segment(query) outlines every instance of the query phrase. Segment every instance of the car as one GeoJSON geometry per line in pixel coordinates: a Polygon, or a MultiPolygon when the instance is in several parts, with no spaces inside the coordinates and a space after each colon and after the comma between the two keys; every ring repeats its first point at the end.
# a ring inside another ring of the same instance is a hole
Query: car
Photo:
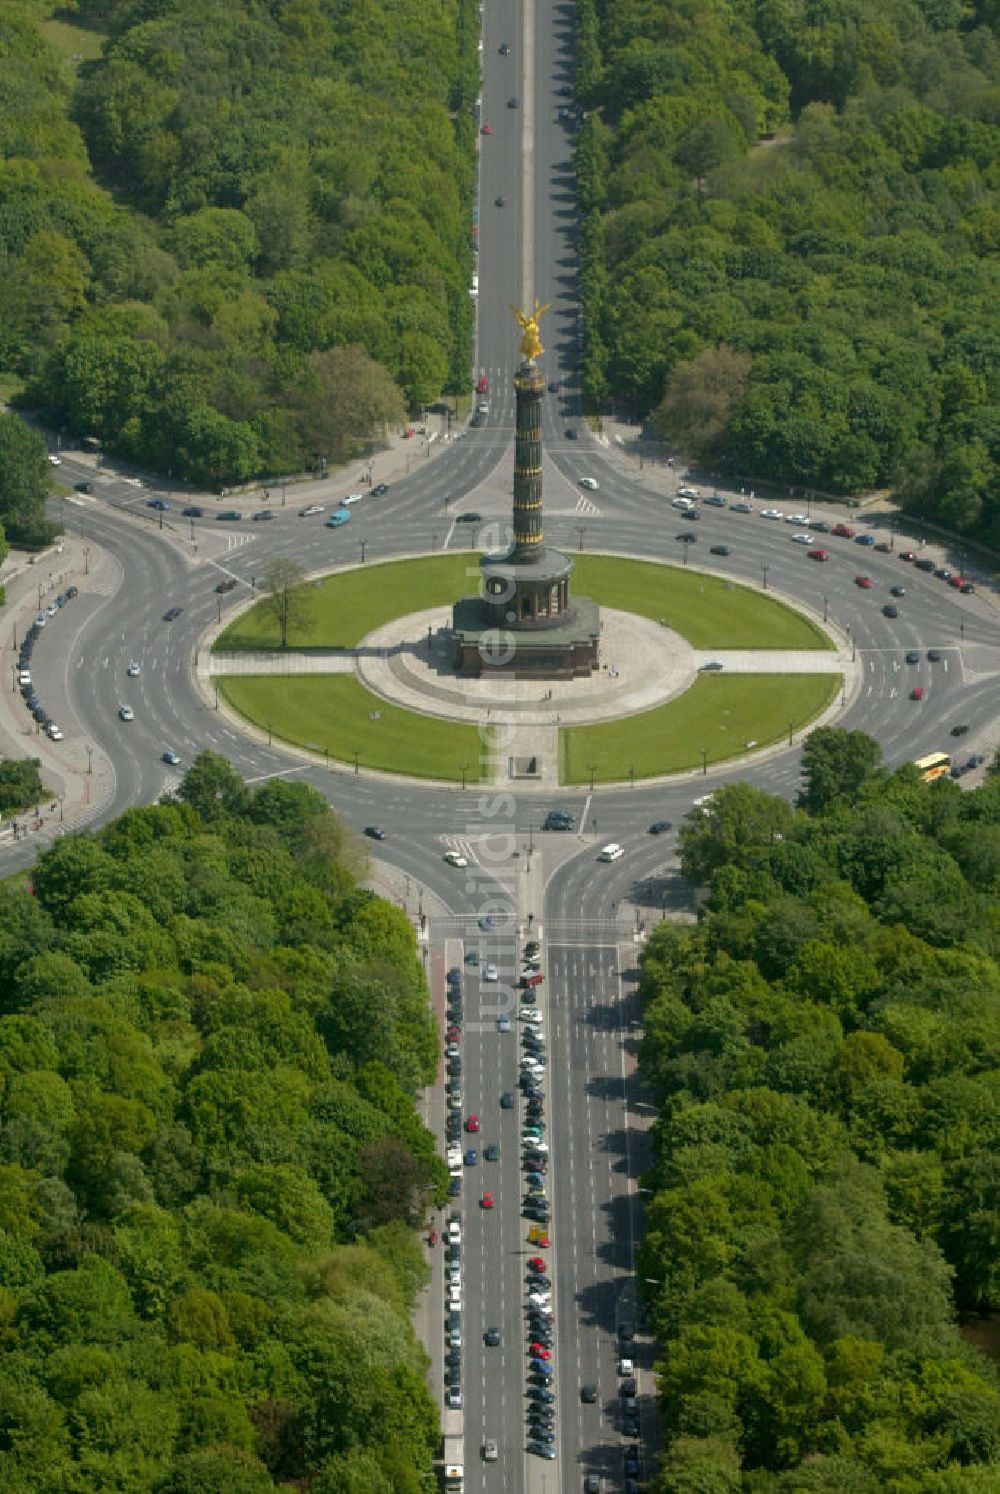
{"type": "Polygon", "coordinates": [[[934,570],[934,576],[939,579],[949,581],[953,574],[947,567],[939,567],[934,570]]]}
{"type": "Polygon", "coordinates": [[[497,1461],[499,1454],[497,1440],[490,1438],[486,1438],[482,1445],[482,1455],[483,1461],[488,1462],[497,1461]]]}
{"type": "Polygon", "coordinates": [[[597,1404],[599,1396],[597,1385],[589,1383],[582,1386],[580,1394],[581,1402],[585,1404],[597,1404]]]}
{"type": "Polygon", "coordinates": [[[527,1389],[527,1398],[538,1403],[548,1405],[556,1403],[556,1397],[555,1393],[541,1387],[534,1386],[527,1389]]]}
{"type": "Polygon", "coordinates": [[[500,1159],[500,1146],[496,1143],[490,1143],[484,1149],[484,1160],[497,1163],[500,1159]]]}
{"type": "Polygon", "coordinates": [[[494,964],[488,963],[483,971],[482,978],[483,982],[494,983],[499,980],[498,967],[494,964]]]}
{"type": "Polygon", "coordinates": [[[465,963],[472,967],[477,967],[479,964],[479,952],[473,949],[468,951],[465,956],[465,963]]]}
{"type": "Polygon", "coordinates": [[[727,500],[722,496],[717,493],[703,497],[701,501],[704,505],[721,508],[727,507],[727,500]]]}
{"type": "MultiPolygon", "coordinates": [[[[531,939],[526,942],[524,949],[524,954],[526,958],[532,958],[536,956],[540,953],[541,946],[539,940],[531,939]]],[[[566,816],[562,812],[558,812],[561,817],[570,818],[566,816]]]]}
{"type": "Polygon", "coordinates": [[[899,558],[905,562],[916,562],[917,557],[916,553],[911,550],[908,550],[900,552],[899,558]]]}
{"type": "Polygon", "coordinates": [[[481,513],[474,511],[466,511],[459,515],[456,522],[461,523],[476,523],[481,521],[482,517],[481,513]]]}
{"type": "Polygon", "coordinates": [[[672,822],[668,820],[655,820],[649,827],[648,833],[654,835],[660,835],[669,832],[672,828],[672,822]]]}
{"type": "Polygon", "coordinates": [[[699,672],[717,672],[724,669],[723,663],[719,661],[709,661],[699,667],[699,672]]]}
{"type": "Polygon", "coordinates": [[[216,516],[216,521],[221,522],[237,522],[242,520],[242,511],[233,509],[219,511],[216,516]]]}
{"type": "Polygon", "coordinates": [[[167,748],[162,754],[162,761],[166,764],[172,766],[179,766],[181,760],[178,754],[172,749],[167,748]]]}
{"type": "Polygon", "coordinates": [[[238,584],[237,580],[232,577],[228,577],[219,581],[214,588],[215,592],[221,594],[226,594],[234,590],[238,584]]]}
{"type": "Polygon", "coordinates": [[[26,669],[20,669],[18,672],[18,684],[22,687],[31,687],[31,678],[30,671],[26,669]]]}
{"type": "Polygon", "coordinates": [[[489,1327],[484,1333],[484,1343],[486,1346],[495,1347],[499,1346],[501,1342],[501,1336],[499,1328],[495,1327],[489,1327]]]}
{"type": "Polygon", "coordinates": [[[910,693],[910,700],[919,701],[923,699],[925,694],[924,686],[915,686],[910,693]]]}
{"type": "Polygon", "coordinates": [[[138,677],[141,671],[140,664],[135,660],[131,660],[127,667],[127,675],[130,677],[138,677]]]}
{"type": "Polygon", "coordinates": [[[461,1193],[461,1180],[459,1176],[454,1176],[450,1179],[449,1186],[449,1196],[453,1198],[459,1197],[461,1193]]]}
{"type": "Polygon", "coordinates": [[[927,658],[929,662],[940,662],[942,658],[941,650],[932,648],[927,650],[927,658]]]}
{"type": "Polygon", "coordinates": [[[887,618],[892,619],[898,618],[899,614],[898,609],[894,604],[885,604],[882,608],[882,615],[887,618]]]}
{"type": "Polygon", "coordinates": [[[701,492],[699,488],[692,486],[680,486],[677,490],[677,494],[678,498],[693,499],[701,498],[701,492]]]}
{"type": "Polygon", "coordinates": [[[624,1460],[626,1472],[631,1476],[638,1476],[641,1469],[641,1464],[638,1449],[631,1445],[626,1448],[624,1460]]]}
{"type": "Polygon", "coordinates": [[[771,508],[760,510],[761,517],[771,520],[781,521],[785,518],[782,510],[771,508]]]}
{"type": "Polygon", "coordinates": [[[576,428],[565,428],[564,434],[566,440],[574,440],[578,439],[578,433],[576,428]]]}
{"type": "Polygon", "coordinates": [[[181,510],[182,516],[190,518],[200,518],[204,516],[204,511],[202,507],[197,505],[188,505],[181,510]]]}
{"type": "Polygon", "coordinates": [[[465,1166],[474,1166],[478,1164],[478,1151],[474,1148],[470,1148],[465,1151],[464,1162],[465,1166]]]}
{"type": "Polygon", "coordinates": [[[922,557],[914,560],[914,564],[915,568],[925,573],[932,573],[935,569],[935,562],[930,558],[922,557]]]}
{"type": "Polygon", "coordinates": [[[351,515],[351,509],[341,506],[334,510],[326,520],[324,527],[334,528],[340,527],[349,522],[351,515]]]}
{"type": "Polygon", "coordinates": [[[63,734],[60,728],[54,722],[49,721],[46,730],[47,734],[51,740],[58,741],[63,739],[63,734]]]}
{"type": "Polygon", "coordinates": [[[622,1429],[623,1435],[634,1438],[638,1438],[641,1434],[640,1423],[638,1417],[631,1413],[623,1417],[622,1424],[622,1429]]]}
{"type": "Polygon", "coordinates": [[[268,521],[278,517],[276,511],[268,508],[254,512],[251,517],[253,521],[268,521]]]}
{"type": "Polygon", "coordinates": [[[790,514],[785,516],[785,522],[789,524],[801,526],[807,526],[811,523],[808,515],[796,514],[790,514]]]}
{"type": "Polygon", "coordinates": [[[168,609],[163,615],[163,620],[169,622],[176,620],[182,614],[183,608],[175,606],[168,609]]]}
{"type": "Polygon", "coordinates": [[[903,586],[895,585],[890,588],[890,595],[899,598],[905,596],[906,592],[903,586]]]}
{"type": "Polygon", "coordinates": [[[634,1338],[634,1328],[630,1320],[626,1319],[622,1319],[618,1325],[617,1335],[619,1342],[623,1344],[632,1342],[634,1338]]]}
{"type": "Polygon", "coordinates": [[[515,1109],[515,1096],[513,1092],[509,1091],[504,1091],[500,1097],[500,1105],[502,1109],[515,1109]]]}
{"type": "Polygon", "coordinates": [[[853,528],[843,523],[839,523],[833,526],[831,532],[834,536],[852,539],[856,536],[853,528]]]}
{"type": "Polygon", "coordinates": [[[962,724],[958,724],[952,727],[950,733],[954,737],[960,737],[966,735],[969,730],[969,725],[964,723],[962,724]]]}
{"type": "Polygon", "coordinates": [[[731,553],[729,545],[715,545],[710,548],[710,555],[727,556],[731,553]]]}
{"type": "Polygon", "coordinates": [[[448,1409],[457,1410],[462,1410],[462,1395],[460,1389],[456,1388],[452,1388],[447,1391],[446,1401],[448,1409]]]}
{"type": "Polygon", "coordinates": [[[512,50],[509,44],[503,42],[498,49],[499,55],[504,56],[510,56],[512,50]]]}
{"type": "Polygon", "coordinates": [[[920,663],[920,653],[915,650],[906,651],[905,658],[905,662],[910,665],[915,665],[920,663]]]}
{"type": "Polygon", "coordinates": [[[579,486],[589,491],[597,491],[599,486],[597,481],[590,477],[579,478],[579,486]]]}
{"type": "Polygon", "coordinates": [[[872,586],[872,581],[867,575],[856,575],[854,579],[855,585],[862,589],[870,589],[872,586]]]}
{"type": "Polygon", "coordinates": [[[482,931],[487,932],[491,931],[495,926],[495,921],[492,915],[486,914],[478,917],[478,926],[482,931]]]}
{"type": "Polygon", "coordinates": [[[830,524],[826,520],[820,519],[811,519],[808,526],[818,533],[829,533],[831,528],[830,524]]]}
{"type": "Polygon", "coordinates": [[[310,517],[322,513],[324,510],[323,505],[317,504],[310,504],[299,510],[299,517],[310,517]]]}
{"type": "Polygon", "coordinates": [[[511,1031],[511,1018],[505,1014],[497,1018],[497,1030],[501,1033],[507,1033],[511,1031]]]}
{"type": "Polygon", "coordinates": [[[384,482],[380,482],[371,489],[372,496],[379,497],[383,496],[390,491],[390,485],[384,482]]]}
{"type": "Polygon", "coordinates": [[[126,704],[123,704],[119,706],[118,715],[123,722],[130,722],[134,721],[134,711],[132,707],[126,704]]]}
{"type": "Polygon", "coordinates": [[[964,766],[967,770],[971,771],[983,765],[986,760],[984,755],[980,754],[972,754],[964,766]]]}
{"type": "Polygon", "coordinates": [[[507,102],[507,107],[510,109],[517,109],[519,106],[519,101],[517,96],[511,96],[507,102]]]}
{"type": "Polygon", "coordinates": [[[814,548],[807,551],[807,558],[819,562],[826,562],[829,558],[828,553],[824,548],[814,548]]]}
{"type": "Polygon", "coordinates": [[[625,853],[623,847],[619,843],[612,842],[605,845],[599,853],[597,859],[603,863],[608,863],[615,862],[623,858],[625,853]]]}
{"type": "MultiPolygon", "coordinates": [[[[677,534],[675,538],[677,542],[687,545],[697,543],[698,536],[688,530],[677,534]]],[[[693,517],[693,514],[689,513],[688,518],[693,517]]]]}
{"type": "Polygon", "coordinates": [[[971,582],[964,579],[959,588],[961,594],[968,595],[975,593],[975,585],[971,582]]]}
{"type": "Polygon", "coordinates": [[[532,1453],[549,1460],[553,1460],[557,1457],[556,1448],[533,1438],[528,1440],[527,1445],[527,1450],[532,1453]]]}
{"type": "Polygon", "coordinates": [[[444,1360],[445,1364],[451,1367],[460,1367],[462,1360],[461,1352],[459,1348],[452,1347],[445,1356],[444,1360]]]}
{"type": "Polygon", "coordinates": [[[480,1122],[477,1114],[473,1113],[467,1117],[465,1124],[466,1131],[471,1134],[478,1133],[480,1129],[480,1122]]]}
{"type": "Polygon", "coordinates": [[[601,1480],[599,1475],[593,1474],[589,1474],[584,1477],[583,1488],[584,1494],[601,1494],[601,1480]]]}
{"type": "MultiPolygon", "coordinates": [[[[476,412],[481,415],[488,415],[490,410],[490,406],[488,402],[484,400],[479,402],[476,407],[476,412]]],[[[478,287],[478,277],[475,277],[477,289],[478,287]]]]}
{"type": "Polygon", "coordinates": [[[493,128],[491,123],[487,121],[482,124],[481,133],[485,136],[490,136],[493,132],[493,128]]]}
{"type": "Polygon", "coordinates": [[[480,1205],[482,1209],[487,1210],[493,1209],[495,1205],[494,1196],[492,1193],[487,1191],[482,1194],[480,1201],[480,1205]]]}
{"type": "Polygon", "coordinates": [[[495,206],[502,209],[505,205],[505,199],[502,194],[498,194],[495,199],[495,206]]]}
{"type": "Polygon", "coordinates": [[[93,484],[88,481],[74,482],[74,491],[86,494],[92,494],[94,490],[93,484]]]}
{"type": "Polygon", "coordinates": [[[50,464],[56,467],[61,465],[61,458],[52,453],[49,453],[47,458],[50,464]]]}
{"type": "Polygon", "coordinates": [[[792,536],[792,542],[802,545],[814,545],[814,537],[806,532],[801,532],[792,536]]]}
{"type": "Polygon", "coordinates": [[[891,553],[891,544],[887,541],[882,540],[875,543],[874,548],[877,552],[885,554],[891,553]]]}
{"type": "Polygon", "coordinates": [[[519,1014],[521,1020],[530,1024],[541,1024],[543,1020],[543,1015],[540,1009],[536,1007],[523,1007],[519,1014]]]}
{"type": "Polygon", "coordinates": [[[869,547],[873,547],[876,543],[874,535],[865,533],[855,536],[855,543],[862,546],[869,547]]]}
{"type": "Polygon", "coordinates": [[[731,511],[741,513],[750,513],[754,512],[752,504],[744,500],[729,504],[731,511]]]}

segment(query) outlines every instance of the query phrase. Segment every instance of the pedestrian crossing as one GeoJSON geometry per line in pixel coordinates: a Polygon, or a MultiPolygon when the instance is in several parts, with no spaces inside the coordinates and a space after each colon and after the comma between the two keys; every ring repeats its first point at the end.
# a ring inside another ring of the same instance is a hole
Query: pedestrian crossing
{"type": "Polygon", "coordinates": [[[470,865],[476,865],[480,864],[477,842],[471,839],[449,835],[442,835],[438,838],[444,846],[446,852],[454,852],[465,857],[470,865]]]}
{"type": "Polygon", "coordinates": [[[582,495],[577,499],[575,511],[579,514],[595,517],[601,516],[602,510],[590,499],[582,495]]]}

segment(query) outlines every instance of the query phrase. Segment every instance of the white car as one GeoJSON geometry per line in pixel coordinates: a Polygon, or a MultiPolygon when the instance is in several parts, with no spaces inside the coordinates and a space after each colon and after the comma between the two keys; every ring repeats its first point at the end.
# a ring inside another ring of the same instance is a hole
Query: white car
{"type": "Polygon", "coordinates": [[[623,1377],[630,1377],[634,1375],[634,1362],[629,1358],[622,1358],[619,1363],[618,1368],[618,1374],[623,1377]]]}
{"type": "Polygon", "coordinates": [[[462,1345],[462,1336],[460,1330],[452,1330],[446,1336],[446,1342],[450,1348],[461,1349],[462,1345]]]}
{"type": "Polygon", "coordinates": [[[364,493],[351,493],[342,499],[343,506],[352,506],[363,500],[364,493]]]}
{"type": "Polygon", "coordinates": [[[447,1403],[448,1409],[458,1410],[462,1410],[462,1395],[460,1389],[456,1388],[450,1388],[447,1393],[447,1403]]]}
{"type": "Polygon", "coordinates": [[[172,749],[167,748],[162,755],[162,759],[167,765],[174,766],[179,766],[181,761],[179,755],[172,749]]]}
{"type": "Polygon", "coordinates": [[[679,497],[693,499],[701,496],[700,491],[697,487],[691,486],[682,486],[677,489],[679,497]]]}
{"type": "Polygon", "coordinates": [[[130,722],[134,720],[134,712],[131,706],[125,705],[121,705],[118,712],[120,719],[124,722],[130,722]]]}
{"type": "Polygon", "coordinates": [[[521,1060],[521,1069],[530,1069],[539,1070],[544,1066],[539,1060],[531,1056],[527,1056],[521,1060]]]}
{"type": "Polygon", "coordinates": [[[671,501],[671,506],[682,511],[687,511],[696,506],[692,499],[680,496],[671,501]]]}
{"type": "Polygon", "coordinates": [[[48,458],[49,463],[55,467],[61,466],[61,458],[55,454],[49,453],[48,458]]]}
{"type": "Polygon", "coordinates": [[[579,485],[583,488],[589,491],[598,491],[598,483],[595,479],[588,477],[584,477],[579,480],[579,485]]]}
{"type": "Polygon", "coordinates": [[[447,1279],[449,1283],[457,1287],[461,1287],[461,1266],[457,1264],[449,1264],[447,1271],[447,1279]]]}
{"type": "Polygon", "coordinates": [[[127,668],[127,675],[130,677],[138,677],[140,674],[140,666],[138,662],[132,659],[127,668]]]}
{"type": "Polygon", "coordinates": [[[522,1008],[520,1015],[521,1019],[530,1024],[537,1025],[542,1023],[543,1017],[541,1010],[535,1007],[522,1008]]]}
{"type": "Polygon", "coordinates": [[[812,536],[805,532],[801,532],[791,536],[794,543],[805,545],[813,545],[815,542],[812,536]]]}
{"type": "Polygon", "coordinates": [[[63,739],[63,733],[55,723],[50,723],[46,729],[47,733],[51,740],[55,741],[59,741],[63,739]]]}
{"type": "Polygon", "coordinates": [[[497,1020],[497,1029],[499,1033],[509,1033],[511,1030],[511,1020],[509,1016],[505,1015],[501,1015],[497,1020]]]}
{"type": "Polygon", "coordinates": [[[760,511],[761,517],[772,520],[781,520],[785,517],[782,510],[767,508],[760,511]]]}
{"type": "Polygon", "coordinates": [[[526,1299],[530,1306],[547,1307],[551,1305],[551,1293],[538,1293],[530,1293],[526,1299]]]}
{"type": "Polygon", "coordinates": [[[31,678],[30,671],[26,669],[21,669],[18,673],[18,684],[22,686],[31,684],[31,678]]]}
{"type": "Polygon", "coordinates": [[[547,1143],[536,1138],[532,1137],[525,1137],[523,1143],[523,1149],[542,1155],[547,1155],[549,1149],[547,1143]]]}
{"type": "Polygon", "coordinates": [[[609,843],[603,847],[599,854],[597,859],[604,863],[614,862],[624,857],[624,848],[617,843],[609,843]]]}
{"type": "Polygon", "coordinates": [[[454,867],[463,868],[468,866],[468,861],[466,857],[459,852],[454,850],[450,850],[445,853],[443,858],[446,863],[454,867]]]}
{"type": "Polygon", "coordinates": [[[47,616],[44,611],[35,616],[34,625],[40,629],[44,628],[48,620],[47,616]]]}
{"type": "Polygon", "coordinates": [[[785,517],[786,523],[802,526],[808,525],[810,521],[808,516],[799,514],[790,514],[785,517]]]}
{"type": "Polygon", "coordinates": [[[485,1462],[492,1462],[498,1460],[498,1445],[495,1439],[489,1438],[484,1441],[482,1449],[482,1457],[485,1462]]]}
{"type": "Polygon", "coordinates": [[[499,981],[499,976],[498,967],[494,964],[487,964],[483,972],[482,978],[484,982],[494,983],[499,981]]]}
{"type": "Polygon", "coordinates": [[[299,517],[308,517],[320,514],[324,511],[323,506],[318,504],[311,504],[299,511],[299,517]]]}
{"type": "Polygon", "coordinates": [[[463,1160],[461,1149],[453,1147],[449,1147],[446,1156],[447,1165],[451,1168],[461,1168],[463,1160]]]}
{"type": "Polygon", "coordinates": [[[452,1243],[461,1243],[462,1235],[461,1225],[458,1219],[453,1219],[448,1222],[447,1230],[448,1240],[452,1243]]]}

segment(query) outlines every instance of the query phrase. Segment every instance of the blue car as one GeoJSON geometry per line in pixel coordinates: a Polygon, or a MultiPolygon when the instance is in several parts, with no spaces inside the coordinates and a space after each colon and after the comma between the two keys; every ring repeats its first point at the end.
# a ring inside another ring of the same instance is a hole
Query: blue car
{"type": "Polygon", "coordinates": [[[855,537],[855,543],[868,547],[874,546],[875,542],[875,537],[870,534],[862,534],[855,537]]]}
{"type": "Polygon", "coordinates": [[[351,515],[350,509],[346,507],[339,507],[331,513],[329,517],[325,522],[325,527],[333,528],[342,526],[350,521],[351,515]]]}
{"type": "Polygon", "coordinates": [[[475,1166],[478,1162],[478,1153],[476,1149],[471,1148],[466,1151],[464,1161],[466,1166],[475,1166]]]}
{"type": "Polygon", "coordinates": [[[168,511],[170,508],[170,503],[166,500],[162,498],[155,498],[147,500],[147,506],[153,509],[161,511],[168,511]]]}

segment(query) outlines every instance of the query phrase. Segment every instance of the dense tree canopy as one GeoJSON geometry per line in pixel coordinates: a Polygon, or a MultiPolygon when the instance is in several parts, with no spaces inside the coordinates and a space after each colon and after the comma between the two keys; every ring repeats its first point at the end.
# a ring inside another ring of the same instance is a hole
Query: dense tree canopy
{"type": "Polygon", "coordinates": [[[439,1433],[408,1311],[427,1269],[413,1227],[447,1179],[414,1106],[414,1089],[434,1075],[437,1047],[411,926],[354,883],[361,853],[315,791],[277,779],[250,792],[221,760],[206,756],[194,763],[177,800],[126,814],[96,835],[64,839],[39,859],[31,888],[0,886],[0,1294],[4,1339],[0,1376],[0,1487],[46,1494],[218,1490],[426,1488],[439,1433]]]}
{"type": "Polygon", "coordinates": [[[991,1364],[959,1336],[955,1317],[999,1307],[997,1153],[1000,1146],[1000,977],[996,863],[969,861],[967,848],[1000,828],[1000,774],[969,793],[947,780],[924,785],[913,770],[881,771],[876,745],[850,733],[816,732],[805,799],[811,815],[742,785],[724,788],[682,830],[682,863],[688,875],[707,881],[708,899],[696,928],[660,923],[644,955],[642,1071],[660,1109],[640,1268],[661,1350],[658,1373],[667,1445],[654,1489],[900,1490],[904,1494],[992,1487],[1000,1471],[1000,1387],[991,1364]]]}
{"type": "Polygon", "coordinates": [[[101,58],[70,70],[44,39],[37,23],[56,6],[39,1],[1,7],[0,44],[7,79],[16,79],[0,106],[0,365],[29,379],[28,399],[79,435],[98,436],[112,452],[206,483],[228,483],[355,454],[379,429],[469,380],[473,104],[478,86],[475,0],[377,0],[359,7],[323,0],[276,6],[267,0],[129,0],[83,7],[107,35],[101,58]]]}
{"type": "Polygon", "coordinates": [[[584,225],[581,266],[588,341],[582,375],[591,400],[614,399],[654,422],[689,457],[719,470],[839,492],[893,483],[906,507],[958,529],[1000,539],[1000,355],[998,247],[1000,243],[1000,52],[997,7],[901,0],[874,8],[864,0],[765,0],[751,7],[732,0],[663,0],[579,0],[578,93],[588,112],[576,149],[584,225]]]}

